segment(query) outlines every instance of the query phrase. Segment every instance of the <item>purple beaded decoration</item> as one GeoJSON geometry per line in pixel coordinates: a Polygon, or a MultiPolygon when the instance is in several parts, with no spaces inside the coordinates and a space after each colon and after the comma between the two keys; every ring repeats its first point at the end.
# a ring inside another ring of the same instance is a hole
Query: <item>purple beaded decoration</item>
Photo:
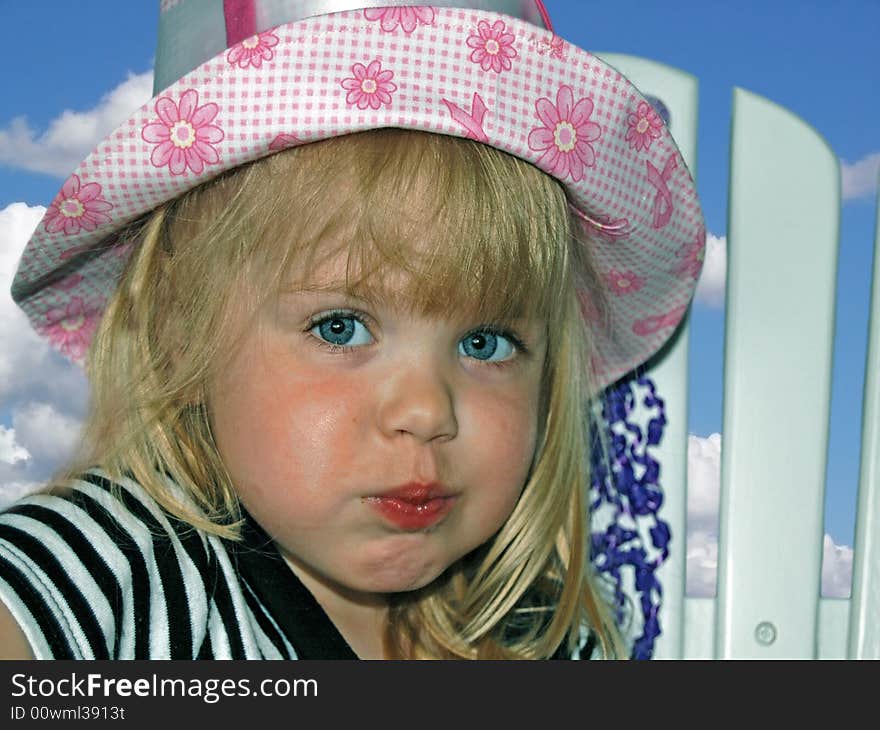
{"type": "Polygon", "coordinates": [[[662,599],[662,587],[656,576],[657,570],[667,558],[670,533],[668,524],[659,518],[658,512],[663,502],[663,493],[659,483],[660,465],[652,456],[651,449],[660,443],[666,423],[664,401],[657,395],[655,383],[645,375],[634,379],[621,381],[605,390],[601,401],[602,419],[596,427],[606,428],[608,448],[607,460],[595,431],[591,456],[592,480],[590,495],[591,514],[606,513],[607,525],[592,532],[591,557],[598,571],[608,577],[613,586],[617,622],[622,625],[626,621],[627,595],[624,584],[632,585],[641,611],[641,634],[635,638],[631,659],[648,659],[652,657],[656,638],[661,634],[659,611],[662,599]],[[647,426],[643,428],[634,421],[634,411],[639,402],[643,408],[638,415],[640,421],[647,412],[647,426]]]}

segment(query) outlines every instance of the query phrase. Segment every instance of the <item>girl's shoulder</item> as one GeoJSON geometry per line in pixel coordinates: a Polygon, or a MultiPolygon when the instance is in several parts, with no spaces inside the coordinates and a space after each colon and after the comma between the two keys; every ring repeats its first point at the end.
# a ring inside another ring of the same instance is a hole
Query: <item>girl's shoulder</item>
{"type": "Polygon", "coordinates": [[[192,645],[192,631],[181,637],[173,626],[181,617],[207,615],[210,587],[216,584],[219,542],[168,515],[139,484],[129,477],[114,479],[100,469],[91,469],[49,493],[39,493],[20,499],[0,514],[0,597],[25,631],[36,658],[100,658],[166,656],[177,653],[173,644],[192,645]]]}
{"type": "MultiPolygon", "coordinates": [[[[26,534],[55,543],[65,543],[79,550],[88,546],[106,558],[106,550],[137,551],[154,554],[162,553],[169,545],[185,543],[195,559],[209,556],[208,538],[201,532],[167,513],[149,493],[130,475],[114,478],[100,468],[92,468],[48,492],[39,492],[18,500],[0,514],[0,522],[6,529],[4,534],[8,538],[26,534]]],[[[182,490],[170,479],[166,479],[168,492],[176,497],[182,497],[182,490]]]]}

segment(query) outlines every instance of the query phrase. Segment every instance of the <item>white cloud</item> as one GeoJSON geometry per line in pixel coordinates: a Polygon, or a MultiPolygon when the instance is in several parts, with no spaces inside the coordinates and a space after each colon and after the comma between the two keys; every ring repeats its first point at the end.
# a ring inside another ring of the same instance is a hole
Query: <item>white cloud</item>
{"type": "Polygon", "coordinates": [[[726,279],[726,237],[719,237],[707,232],[706,241],[706,257],[695,295],[696,300],[710,307],[719,308],[724,306],[726,279]]]}
{"type": "MultiPolygon", "coordinates": [[[[716,433],[705,438],[693,435],[688,436],[688,497],[687,514],[688,526],[686,564],[686,592],[692,596],[715,596],[718,560],[718,514],[720,494],[721,464],[721,435],[716,433]]],[[[836,544],[830,536],[825,534],[823,544],[823,556],[821,586],[822,595],[828,597],[849,597],[853,557],[853,551],[851,547],[836,544]]]]}
{"type": "Polygon", "coordinates": [[[71,456],[78,442],[82,424],[80,419],[60,412],[49,403],[30,403],[12,410],[13,428],[8,428],[0,424],[0,509],[21,495],[34,491],[47,481],[71,456]]]}
{"type": "Polygon", "coordinates": [[[689,531],[687,539],[686,567],[687,579],[687,595],[706,597],[716,595],[717,561],[718,540],[717,534],[704,531],[689,531]]]}
{"type": "Polygon", "coordinates": [[[11,299],[10,288],[17,263],[25,244],[45,211],[41,206],[30,207],[23,203],[14,203],[0,211],[0,410],[11,410],[14,405],[37,401],[52,403],[62,412],[74,415],[85,411],[87,391],[86,381],[81,371],[51,349],[31,328],[24,314],[11,299]]]}
{"type": "Polygon", "coordinates": [[[0,212],[0,405],[15,387],[17,376],[30,371],[35,363],[45,356],[46,346],[31,329],[23,312],[14,304],[9,292],[16,266],[26,242],[45,211],[42,207],[29,207],[23,203],[14,203],[0,212]]]}
{"type": "Polygon", "coordinates": [[[8,481],[0,484],[0,511],[11,505],[16,500],[21,498],[38,490],[42,486],[40,482],[16,481],[8,481]]]}
{"type": "Polygon", "coordinates": [[[127,79],[101,99],[97,106],[90,110],[82,112],[66,110],[49,123],[48,130],[41,134],[31,128],[25,117],[15,117],[6,128],[0,128],[0,164],[61,176],[68,175],[102,139],[152,97],[152,71],[140,74],[129,74],[127,79]]]}
{"type": "Polygon", "coordinates": [[[61,413],[48,403],[30,403],[15,411],[13,415],[15,438],[36,462],[58,464],[71,454],[80,434],[81,422],[77,419],[61,413]]]}
{"type": "Polygon", "coordinates": [[[688,435],[688,523],[691,532],[717,534],[717,524],[720,488],[721,452],[721,434],[715,433],[705,438],[692,435],[688,435]]]}
{"type": "Polygon", "coordinates": [[[871,197],[877,193],[878,177],[880,173],[880,151],[869,155],[854,163],[841,162],[842,200],[848,200],[871,197]]]}
{"type": "Polygon", "coordinates": [[[846,598],[850,596],[851,590],[851,581],[854,551],[852,547],[836,545],[830,535],[825,534],[823,542],[822,591],[822,596],[831,597],[846,598]]]}
{"type": "Polygon", "coordinates": [[[706,438],[693,435],[688,435],[688,493],[687,516],[688,527],[686,557],[686,589],[689,596],[711,596],[715,594],[717,570],[718,516],[720,485],[721,434],[715,433],[706,438]]]}
{"type": "Polygon", "coordinates": [[[0,423],[0,462],[4,462],[11,465],[21,461],[25,461],[30,458],[29,452],[16,441],[14,428],[7,428],[0,423]]]}
{"type": "Polygon", "coordinates": [[[56,469],[69,453],[86,410],[88,386],[83,372],[54,351],[34,333],[25,316],[12,300],[9,292],[14,272],[23,247],[44,212],[44,208],[15,203],[0,211],[0,413],[12,414],[12,423],[0,423],[0,506],[8,503],[13,497],[33,490],[56,469]]]}

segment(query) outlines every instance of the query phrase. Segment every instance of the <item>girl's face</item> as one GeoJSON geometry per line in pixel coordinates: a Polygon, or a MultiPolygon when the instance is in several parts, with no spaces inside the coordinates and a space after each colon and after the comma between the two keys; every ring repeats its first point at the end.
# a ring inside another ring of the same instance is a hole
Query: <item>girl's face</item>
{"type": "Polygon", "coordinates": [[[451,564],[490,538],[510,515],[528,475],[536,445],[547,324],[534,318],[501,323],[463,316],[450,320],[411,313],[390,284],[383,299],[369,302],[344,294],[345,258],[338,258],[312,275],[308,285],[285,294],[261,314],[232,361],[209,389],[212,425],[218,447],[244,506],[272,537],[293,568],[307,584],[356,600],[425,587],[451,564]]]}

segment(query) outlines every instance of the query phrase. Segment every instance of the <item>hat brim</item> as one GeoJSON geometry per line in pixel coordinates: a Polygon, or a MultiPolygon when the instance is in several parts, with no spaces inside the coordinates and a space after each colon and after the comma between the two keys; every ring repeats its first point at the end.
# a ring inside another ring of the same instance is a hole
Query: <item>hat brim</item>
{"type": "Polygon", "coordinates": [[[227,170],[294,145],[379,127],[400,127],[475,139],[525,159],[564,183],[593,243],[593,258],[610,294],[607,312],[599,312],[584,291],[583,312],[590,326],[595,377],[600,388],[613,382],[656,353],[677,327],[692,299],[704,257],[705,229],[694,182],[670,133],[650,104],[625,77],[596,57],[547,31],[512,17],[486,11],[435,8],[412,29],[380,23],[362,11],[345,12],[281,25],[223,51],[160,93],[103,140],[66,181],[24,250],[11,292],[36,329],[67,357],[80,363],[131,250],[115,244],[114,234],[134,219],[227,170]]]}

